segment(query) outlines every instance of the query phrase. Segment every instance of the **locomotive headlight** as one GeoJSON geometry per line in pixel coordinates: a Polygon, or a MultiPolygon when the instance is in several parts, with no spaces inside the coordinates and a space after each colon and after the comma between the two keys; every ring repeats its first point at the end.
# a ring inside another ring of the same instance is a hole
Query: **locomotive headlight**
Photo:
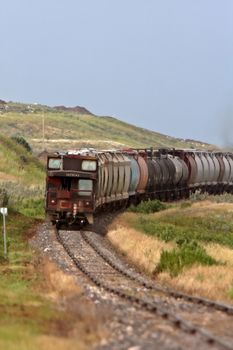
{"type": "Polygon", "coordinates": [[[77,203],[74,203],[73,206],[73,216],[75,217],[76,216],[78,211],[78,207],[77,203]]]}
{"type": "Polygon", "coordinates": [[[54,199],[52,199],[51,202],[51,204],[56,204],[56,200],[54,199]]]}

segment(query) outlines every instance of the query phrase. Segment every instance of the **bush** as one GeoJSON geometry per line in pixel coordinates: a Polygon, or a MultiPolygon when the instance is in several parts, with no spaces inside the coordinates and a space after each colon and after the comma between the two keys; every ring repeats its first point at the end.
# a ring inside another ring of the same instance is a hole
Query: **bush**
{"type": "Polygon", "coordinates": [[[22,136],[14,136],[13,135],[12,140],[21,145],[29,152],[32,152],[31,146],[29,144],[22,136]]]}
{"type": "Polygon", "coordinates": [[[128,210],[129,212],[140,213],[148,214],[151,213],[158,212],[167,208],[167,205],[163,203],[158,200],[147,200],[149,201],[145,201],[141,202],[138,206],[131,205],[128,210]]]}
{"type": "Polygon", "coordinates": [[[0,186],[0,206],[3,207],[7,207],[8,205],[9,199],[9,195],[6,189],[3,187],[1,188],[0,186]]]}
{"type": "Polygon", "coordinates": [[[210,195],[206,192],[203,193],[201,190],[196,190],[195,192],[190,195],[190,200],[193,202],[199,201],[203,201],[208,199],[209,200],[210,195]]]}
{"type": "Polygon", "coordinates": [[[198,244],[197,241],[192,240],[192,241],[185,240],[183,241],[180,240],[178,243],[178,248],[175,248],[171,251],[167,251],[163,250],[161,254],[160,261],[155,269],[155,273],[159,273],[165,271],[169,272],[171,276],[176,276],[182,271],[184,267],[189,267],[195,264],[199,264],[208,266],[221,264],[206,253],[205,249],[198,244]]]}

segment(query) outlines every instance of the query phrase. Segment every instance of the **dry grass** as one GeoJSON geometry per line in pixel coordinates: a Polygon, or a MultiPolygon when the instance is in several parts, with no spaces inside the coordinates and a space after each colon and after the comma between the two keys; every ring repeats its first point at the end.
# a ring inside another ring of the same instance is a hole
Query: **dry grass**
{"type": "MultiPolygon", "coordinates": [[[[196,265],[184,269],[178,276],[172,277],[167,273],[163,272],[155,276],[159,281],[179,290],[196,295],[210,298],[214,300],[221,300],[226,302],[233,303],[233,250],[225,246],[213,243],[206,244],[202,243],[207,253],[218,261],[221,261],[225,265],[203,266],[196,265]]],[[[176,245],[172,242],[166,243],[157,239],[155,236],[149,236],[132,228],[133,224],[138,216],[132,213],[125,213],[115,220],[109,229],[108,236],[109,240],[122,252],[126,255],[129,260],[152,276],[154,270],[160,259],[160,254],[163,249],[170,250],[176,245]]],[[[193,203],[191,207],[182,209],[186,218],[190,216],[205,217],[205,215],[222,218],[223,214],[227,221],[229,220],[233,211],[233,203],[215,203],[208,201],[193,203]]],[[[147,215],[148,218],[166,218],[180,213],[180,206],[156,213],[147,215]]]]}
{"type": "Polygon", "coordinates": [[[148,273],[152,273],[155,267],[160,259],[160,253],[162,249],[170,250],[175,246],[171,243],[166,243],[154,238],[144,235],[132,228],[125,222],[130,222],[130,219],[135,216],[135,214],[129,213],[124,213],[121,217],[117,219],[117,222],[114,222],[109,229],[108,233],[108,237],[112,244],[118,248],[123,254],[127,256],[129,260],[136,264],[141,269],[148,273]]]}
{"type": "Polygon", "coordinates": [[[233,211],[233,203],[218,203],[206,200],[204,201],[202,201],[194,203],[191,208],[193,212],[200,216],[201,212],[203,216],[208,213],[213,211],[217,213],[218,212],[225,211],[223,212],[232,213],[233,211]]]}
{"type": "Polygon", "coordinates": [[[90,347],[88,345],[81,342],[83,341],[77,341],[77,339],[73,338],[69,339],[69,338],[60,337],[50,336],[43,335],[43,336],[38,337],[35,342],[36,349],[57,350],[75,350],[73,349],[82,350],[86,350],[90,347]]]}
{"type": "MultiPolygon", "coordinates": [[[[219,260],[225,263],[226,263],[226,265],[233,268],[233,250],[229,248],[221,246],[217,244],[207,244],[209,245],[205,245],[205,250],[206,248],[207,253],[217,260],[219,260]]],[[[231,272],[232,274],[232,282],[233,280],[233,272],[231,272]]]]}
{"type": "Polygon", "coordinates": [[[17,182],[18,180],[17,176],[10,174],[5,173],[0,171],[0,182],[4,182],[8,181],[13,182],[17,182]]]}
{"type": "MultiPolygon", "coordinates": [[[[204,201],[196,202],[191,205],[191,206],[186,208],[182,210],[183,215],[186,216],[192,215],[192,217],[204,217],[209,214],[215,214],[223,212],[228,213],[233,213],[233,203],[218,203],[207,200],[204,201]]],[[[162,217],[165,217],[169,215],[175,215],[176,213],[180,213],[180,206],[176,206],[163,211],[162,211],[155,213],[149,215],[152,217],[158,218],[162,217]]]]}
{"type": "Polygon", "coordinates": [[[48,332],[48,334],[39,335],[35,340],[35,344],[37,349],[58,350],[88,349],[106,339],[107,335],[105,324],[107,323],[107,319],[111,316],[110,312],[104,308],[98,310],[94,304],[85,297],[83,288],[76,283],[74,276],[65,274],[54,264],[47,260],[44,260],[40,267],[42,270],[45,278],[42,293],[48,298],[57,304],[59,309],[61,308],[65,313],[64,320],[60,320],[58,325],[55,325],[55,329],[48,332]]]}
{"type": "Polygon", "coordinates": [[[179,275],[177,277],[171,278],[168,273],[161,273],[158,277],[161,282],[167,284],[171,286],[175,289],[184,291],[193,295],[206,297],[214,300],[227,302],[232,303],[232,299],[229,294],[230,291],[233,286],[233,278],[232,267],[228,266],[194,266],[190,268],[185,270],[179,275]]]}
{"type": "Polygon", "coordinates": [[[57,269],[56,265],[48,261],[47,260],[44,264],[43,272],[45,277],[45,279],[47,286],[48,293],[47,295],[51,298],[56,300],[57,299],[63,297],[70,297],[74,295],[79,295],[79,296],[83,294],[83,289],[74,282],[74,278],[70,275],[68,275],[57,269]]]}

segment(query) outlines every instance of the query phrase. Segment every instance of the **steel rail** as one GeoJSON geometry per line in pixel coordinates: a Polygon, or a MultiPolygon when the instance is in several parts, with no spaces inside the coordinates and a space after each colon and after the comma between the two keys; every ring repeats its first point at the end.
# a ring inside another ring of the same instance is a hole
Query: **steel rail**
{"type": "Polygon", "coordinates": [[[210,345],[218,345],[225,349],[229,350],[233,349],[232,345],[225,341],[217,337],[210,332],[202,328],[198,327],[194,325],[190,322],[168,311],[162,307],[160,302],[153,301],[153,302],[140,297],[127,294],[123,289],[117,288],[111,286],[104,282],[95,275],[89,271],[79,259],[75,255],[71,250],[67,243],[63,241],[59,233],[59,230],[55,229],[56,237],[58,241],[63,247],[78,269],[84,274],[97,286],[124,299],[136,304],[142,308],[159,316],[167,320],[176,327],[188,334],[201,336],[206,343],[210,345]]]}

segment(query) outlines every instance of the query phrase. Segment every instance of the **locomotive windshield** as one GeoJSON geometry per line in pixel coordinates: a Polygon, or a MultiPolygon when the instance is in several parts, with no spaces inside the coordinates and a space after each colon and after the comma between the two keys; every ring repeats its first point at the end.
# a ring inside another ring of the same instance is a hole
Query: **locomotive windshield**
{"type": "Polygon", "coordinates": [[[90,160],[83,160],[82,163],[82,170],[87,171],[96,171],[97,164],[96,161],[90,160]]]}
{"type": "Polygon", "coordinates": [[[50,169],[61,169],[62,161],[61,159],[57,158],[49,158],[48,167],[50,169]]]}
{"type": "Polygon", "coordinates": [[[85,179],[79,179],[78,187],[79,193],[79,195],[84,196],[90,196],[93,189],[93,181],[88,179],[89,180],[85,179]]]}

